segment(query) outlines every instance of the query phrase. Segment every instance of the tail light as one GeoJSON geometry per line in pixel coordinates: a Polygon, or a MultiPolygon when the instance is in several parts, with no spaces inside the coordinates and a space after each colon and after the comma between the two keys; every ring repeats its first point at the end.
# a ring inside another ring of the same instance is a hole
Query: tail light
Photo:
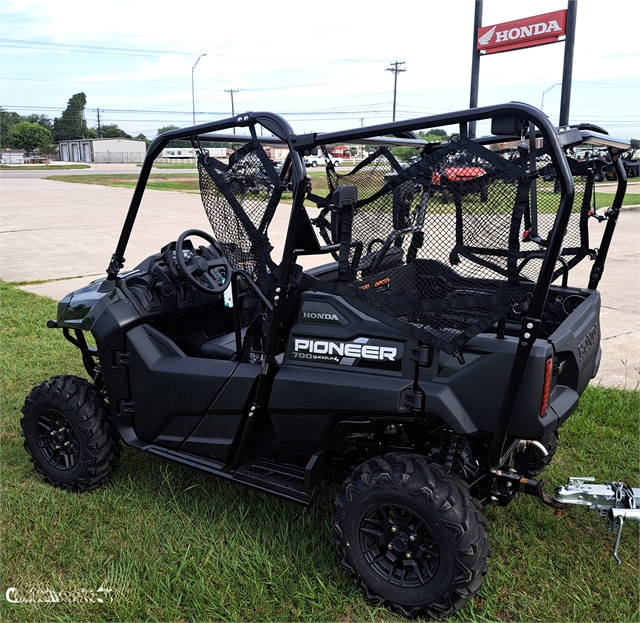
{"type": "Polygon", "coordinates": [[[543,389],[541,402],[539,414],[543,418],[546,413],[549,401],[550,392],[552,375],[553,367],[553,362],[552,358],[547,358],[545,364],[545,371],[543,389]]]}

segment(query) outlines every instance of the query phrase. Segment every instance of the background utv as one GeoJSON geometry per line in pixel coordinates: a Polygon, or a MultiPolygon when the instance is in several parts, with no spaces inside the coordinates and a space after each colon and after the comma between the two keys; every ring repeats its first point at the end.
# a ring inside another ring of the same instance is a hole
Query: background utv
{"type": "Polygon", "coordinates": [[[26,447],[38,471],[52,484],[75,492],[95,488],[110,476],[119,458],[119,440],[145,451],[302,504],[310,504],[314,487],[322,477],[344,480],[333,519],[341,563],[369,599],[408,616],[445,616],[463,605],[477,593],[487,569],[489,546],[481,507],[488,504],[506,505],[519,492],[532,493],[557,510],[569,502],[591,505],[621,521],[632,516],[639,493],[619,484],[589,487],[577,481],[549,496],[534,478],[554,456],[559,426],[571,415],[600,362],[599,282],[627,184],[620,156],[629,146],[588,125],[555,130],[541,112],[527,105],[510,104],[333,133],[296,135],[280,116],[258,112],[163,134],[150,146],[107,277],[64,297],[51,324],[78,347],[91,382],[66,375],[38,385],[26,399],[22,419],[26,447]],[[153,161],[170,140],[189,138],[197,150],[202,200],[214,234],[189,229],[130,272],[123,273],[124,255],[153,161]],[[619,183],[612,207],[597,218],[607,222],[598,245],[588,239],[594,186],[594,168],[566,156],[563,150],[585,145],[607,149],[619,183]],[[348,142],[376,149],[350,172],[340,173],[327,163],[328,196],[313,195],[303,164],[305,153],[348,142]],[[291,213],[283,249],[272,250],[268,228],[279,204],[291,213]],[[446,144],[427,144],[416,132],[456,123],[459,138],[446,144]],[[242,143],[225,164],[209,155],[200,142],[209,141],[242,143]],[[587,257],[595,262],[585,287],[568,286],[569,271],[587,257]],[[286,145],[291,153],[278,172],[265,154],[263,143],[286,145]],[[388,149],[395,145],[414,147],[419,159],[404,169],[388,149]],[[467,137],[469,121],[487,121],[492,135],[478,140],[467,137]],[[505,159],[495,152],[511,140],[517,145],[517,156],[505,159]],[[444,199],[441,172],[455,169],[461,182],[447,182],[444,199]],[[327,256],[304,271],[297,258],[327,256]],[[250,132],[243,137],[223,131],[239,126],[250,132]]]}

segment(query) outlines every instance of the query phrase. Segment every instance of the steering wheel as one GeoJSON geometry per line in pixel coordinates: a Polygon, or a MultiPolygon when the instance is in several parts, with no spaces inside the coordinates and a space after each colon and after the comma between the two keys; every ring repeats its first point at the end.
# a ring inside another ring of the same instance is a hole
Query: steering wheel
{"type": "Polygon", "coordinates": [[[191,229],[182,233],[178,238],[176,244],[176,261],[184,278],[197,289],[205,293],[216,295],[222,293],[231,283],[231,268],[219,244],[212,235],[198,229],[191,229]],[[194,255],[187,262],[184,252],[184,241],[191,236],[197,236],[208,242],[210,247],[201,246],[194,251],[194,255]],[[224,269],[224,279],[221,279],[220,271],[214,269],[224,269]]]}

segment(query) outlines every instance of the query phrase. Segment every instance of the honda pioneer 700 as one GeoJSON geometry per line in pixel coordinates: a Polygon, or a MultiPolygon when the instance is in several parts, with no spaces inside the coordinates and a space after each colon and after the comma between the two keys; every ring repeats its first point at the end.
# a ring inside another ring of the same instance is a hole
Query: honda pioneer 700
{"type": "Polygon", "coordinates": [[[519,492],[531,493],[556,510],[571,502],[589,506],[622,526],[625,519],[639,519],[640,490],[618,483],[595,485],[574,479],[550,495],[535,479],[555,453],[559,426],[570,416],[600,363],[599,283],[627,184],[620,156],[629,146],[591,125],[555,129],[539,110],[523,104],[508,104],[331,133],[297,134],[276,114],[254,113],[165,133],[151,144],[107,276],[63,298],[52,326],[78,347],[91,381],[60,375],[35,387],[25,401],[22,423],[26,447],[38,471],[52,484],[75,492],[96,488],[110,476],[119,458],[119,442],[238,483],[306,505],[323,476],[344,479],[333,520],[341,564],[367,597],[407,616],[443,616],[463,606],[479,589],[486,571],[489,547],[481,508],[488,504],[506,505],[519,492]],[[174,139],[189,139],[197,151],[201,196],[213,233],[189,229],[127,273],[121,271],[128,242],[155,157],[174,139]],[[373,152],[349,171],[325,165],[329,193],[314,194],[302,161],[306,153],[343,143],[367,146],[373,152]],[[567,156],[564,150],[584,146],[608,149],[619,184],[611,207],[600,215],[593,210],[594,169],[567,156]],[[277,210],[290,214],[284,246],[272,254],[269,226],[277,210]],[[416,132],[455,124],[456,139],[443,144],[428,144],[416,132]],[[448,183],[446,201],[441,190],[443,172],[463,167],[470,162],[472,182],[448,183]],[[587,258],[594,262],[585,287],[568,286],[569,271],[587,258]],[[208,154],[203,142],[231,142],[237,147],[226,163],[208,154]],[[403,168],[392,155],[391,146],[415,147],[418,160],[403,168]],[[264,144],[285,146],[290,153],[279,171],[268,157],[264,144]],[[605,221],[601,241],[589,240],[589,220],[605,221]],[[469,123],[477,122],[491,134],[479,139],[469,137],[469,123]],[[509,141],[517,146],[517,157],[503,158],[497,151],[509,141]],[[245,128],[246,136],[231,134],[230,129],[245,128]]]}

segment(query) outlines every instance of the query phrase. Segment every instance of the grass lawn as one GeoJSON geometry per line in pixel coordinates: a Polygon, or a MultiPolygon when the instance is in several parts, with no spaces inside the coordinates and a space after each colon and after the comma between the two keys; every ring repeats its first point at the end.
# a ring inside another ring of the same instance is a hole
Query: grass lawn
{"type": "MultiPolygon", "coordinates": [[[[135,174],[82,174],[80,175],[53,175],[46,178],[50,180],[74,183],[100,185],[127,188],[134,188],[137,182],[139,176],[135,174]]],[[[146,188],[157,190],[165,190],[189,192],[199,192],[199,185],[197,171],[189,174],[151,174],[146,188]]]]}
{"type": "MultiPolygon", "coordinates": [[[[88,494],[72,494],[49,487],[32,469],[20,437],[20,406],[31,387],[54,374],[84,375],[78,351],[57,331],[46,329],[46,320],[56,316],[56,303],[2,283],[1,356],[2,373],[1,416],[2,459],[0,485],[2,504],[0,569],[1,621],[401,621],[382,608],[370,607],[349,583],[338,564],[329,519],[337,486],[323,483],[316,490],[314,506],[306,509],[130,449],[125,450],[118,472],[104,487],[88,494]],[[40,596],[47,588],[64,594],[59,603],[7,603],[4,591],[16,587],[11,596],[40,596]],[[88,595],[92,603],[63,597],[88,595]],[[95,593],[100,586],[113,592],[95,593]]],[[[450,621],[638,621],[638,525],[629,523],[622,538],[620,567],[611,556],[615,537],[595,514],[575,506],[559,518],[533,498],[521,496],[506,508],[486,508],[492,551],[489,571],[478,597],[450,621]]],[[[638,393],[591,386],[585,393],[580,408],[562,428],[560,449],[545,476],[552,484],[564,484],[568,476],[591,475],[601,482],[620,478],[638,487],[638,393]]]]}
{"type": "MultiPolygon", "coordinates": [[[[112,175],[104,174],[90,174],[69,176],[59,175],[48,176],[47,179],[72,183],[93,184],[118,187],[134,188],[138,178],[136,174],[116,174],[112,175]]],[[[197,173],[195,170],[192,174],[179,175],[175,174],[151,174],[147,187],[151,189],[190,192],[199,192],[199,183],[197,173]]],[[[551,195],[552,183],[540,182],[540,213],[556,211],[560,195],[551,195]]],[[[320,196],[326,196],[329,192],[325,171],[307,171],[307,175],[312,181],[313,193],[320,196]]],[[[596,205],[598,209],[610,206],[614,197],[614,193],[596,192],[596,205]]],[[[455,206],[453,201],[444,204],[441,193],[436,193],[433,198],[443,206],[438,209],[445,213],[455,213],[455,206]]],[[[623,205],[640,205],[640,193],[627,193],[623,201],[623,205]]],[[[511,210],[511,204],[507,205],[503,202],[497,209],[501,213],[511,210]]],[[[286,200],[291,200],[291,193],[285,192],[282,198],[286,200]]],[[[491,191],[500,194],[500,186],[492,187],[491,191]]],[[[182,168],[181,165],[168,164],[167,168],[182,168]]],[[[192,165],[185,166],[193,169],[192,165]]]]}
{"type": "MultiPolygon", "coordinates": [[[[186,169],[197,170],[197,165],[193,163],[154,163],[153,168],[158,169],[186,169]]],[[[137,167],[142,167],[142,164],[138,164],[137,167]]]]}

